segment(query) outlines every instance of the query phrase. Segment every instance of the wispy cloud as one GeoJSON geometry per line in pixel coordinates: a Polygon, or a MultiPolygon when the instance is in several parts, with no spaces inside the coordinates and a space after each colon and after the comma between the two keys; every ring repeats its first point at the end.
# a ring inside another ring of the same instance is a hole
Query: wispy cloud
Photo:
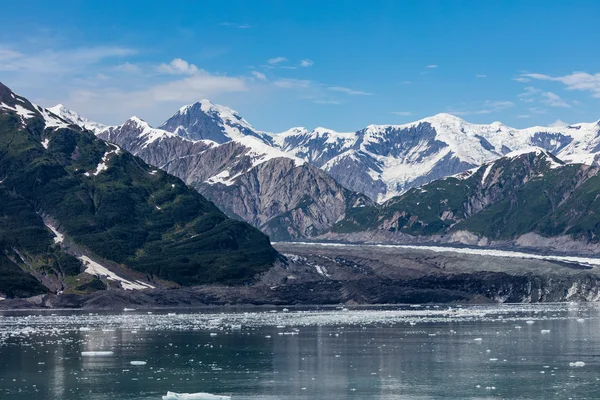
{"type": "Polygon", "coordinates": [[[128,73],[132,73],[136,74],[141,72],[141,68],[138,66],[134,64],[127,62],[123,63],[114,67],[115,70],[128,73]]]}
{"type": "Polygon", "coordinates": [[[318,99],[320,100],[314,100],[314,103],[318,104],[331,105],[337,105],[341,104],[341,102],[336,100],[324,100],[318,99]]]}
{"type": "Polygon", "coordinates": [[[527,109],[529,110],[528,111],[534,114],[546,114],[547,112],[547,110],[543,108],[537,107],[531,107],[527,109]]]}
{"type": "Polygon", "coordinates": [[[425,66],[425,68],[432,69],[433,69],[438,67],[439,66],[435,64],[432,64],[425,66]]]}
{"type": "Polygon", "coordinates": [[[522,77],[518,77],[512,78],[512,80],[523,83],[530,82],[531,80],[527,78],[520,76],[522,77]]]}
{"type": "Polygon", "coordinates": [[[271,58],[267,60],[267,63],[271,65],[276,65],[287,61],[287,58],[280,56],[272,58],[271,58]]]}
{"type": "Polygon", "coordinates": [[[544,99],[543,101],[547,104],[552,107],[559,107],[570,108],[571,106],[558,95],[552,92],[546,92],[544,93],[543,94],[544,99]]]}
{"type": "Polygon", "coordinates": [[[180,58],[177,58],[172,60],[169,64],[160,64],[157,68],[158,71],[163,73],[177,75],[192,75],[198,72],[198,69],[196,65],[188,63],[188,62],[180,58]]]}
{"type": "Polygon", "coordinates": [[[487,75],[483,74],[477,74],[476,77],[479,78],[487,78],[487,75]]]}
{"type": "Polygon", "coordinates": [[[508,109],[514,107],[515,104],[513,102],[504,100],[494,101],[488,100],[482,103],[479,107],[475,107],[471,109],[461,109],[449,112],[453,114],[465,116],[468,115],[483,115],[490,114],[508,109]]]}
{"type": "Polygon", "coordinates": [[[223,22],[219,24],[222,26],[232,27],[242,29],[248,29],[252,28],[252,26],[248,24],[244,23],[237,23],[227,22],[223,22]]]}
{"type": "Polygon", "coordinates": [[[413,112],[409,111],[394,111],[396,112],[391,112],[391,114],[402,116],[412,116],[413,114],[413,112]]]}
{"type": "Polygon", "coordinates": [[[531,118],[531,115],[527,114],[520,114],[522,115],[518,115],[517,118],[526,119],[531,118]]]}
{"type": "Polygon", "coordinates": [[[600,73],[592,74],[585,72],[575,72],[568,75],[554,77],[545,74],[533,73],[522,74],[521,78],[527,79],[559,82],[565,85],[567,90],[583,91],[591,93],[592,96],[596,98],[600,98],[600,73]]]}
{"type": "Polygon", "coordinates": [[[87,47],[57,51],[53,50],[47,50],[29,53],[25,53],[13,49],[8,46],[4,46],[0,45],[0,71],[36,72],[42,74],[52,74],[74,72],[79,73],[88,66],[95,64],[108,59],[114,59],[132,55],[137,52],[133,49],[116,46],[107,46],[87,47]]]}
{"type": "Polygon", "coordinates": [[[331,91],[344,93],[348,95],[372,95],[372,93],[356,90],[350,89],[350,88],[335,86],[329,86],[327,89],[331,91]]]}
{"type": "Polygon", "coordinates": [[[291,79],[278,79],[273,83],[277,88],[291,89],[308,88],[313,86],[313,82],[309,80],[291,79]]]}
{"type": "Polygon", "coordinates": [[[305,60],[301,60],[300,65],[302,67],[310,67],[314,65],[314,62],[312,60],[308,59],[303,59],[305,60]]]}
{"type": "Polygon", "coordinates": [[[257,71],[252,71],[252,75],[253,75],[258,79],[264,81],[268,80],[267,79],[265,74],[257,71]]]}
{"type": "Polygon", "coordinates": [[[569,108],[572,106],[564,100],[558,95],[552,92],[546,92],[540,89],[530,86],[524,88],[524,92],[518,95],[519,99],[524,102],[529,103],[540,102],[552,107],[558,107],[569,108]]]}

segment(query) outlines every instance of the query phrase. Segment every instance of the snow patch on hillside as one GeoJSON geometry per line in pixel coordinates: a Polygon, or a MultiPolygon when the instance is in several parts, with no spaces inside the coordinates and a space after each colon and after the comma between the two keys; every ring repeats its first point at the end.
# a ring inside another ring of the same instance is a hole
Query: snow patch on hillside
{"type": "Polygon", "coordinates": [[[87,256],[82,255],[78,257],[83,264],[86,268],[84,272],[90,274],[88,275],[103,277],[109,280],[114,281],[118,281],[121,285],[123,289],[128,290],[133,290],[154,289],[155,287],[149,284],[137,280],[133,282],[119,276],[107,268],[96,262],[87,256]]]}

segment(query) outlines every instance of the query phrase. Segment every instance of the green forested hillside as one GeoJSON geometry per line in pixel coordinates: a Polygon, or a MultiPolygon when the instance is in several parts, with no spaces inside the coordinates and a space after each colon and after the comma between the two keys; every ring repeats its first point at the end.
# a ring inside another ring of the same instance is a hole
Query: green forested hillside
{"type": "MultiPolygon", "coordinates": [[[[236,283],[248,280],[271,265],[277,255],[267,237],[247,224],[229,219],[212,204],[177,178],[150,167],[139,159],[113,145],[98,139],[90,132],[64,122],[13,93],[0,83],[0,222],[0,255],[20,254],[11,264],[23,266],[29,263],[39,271],[48,266],[57,268],[66,275],[78,272],[81,267],[53,242],[54,235],[45,225],[40,215],[48,216],[58,224],[68,241],[98,257],[144,273],[151,276],[185,285],[215,282],[236,283]]],[[[0,284],[0,293],[6,292],[0,284]]]]}

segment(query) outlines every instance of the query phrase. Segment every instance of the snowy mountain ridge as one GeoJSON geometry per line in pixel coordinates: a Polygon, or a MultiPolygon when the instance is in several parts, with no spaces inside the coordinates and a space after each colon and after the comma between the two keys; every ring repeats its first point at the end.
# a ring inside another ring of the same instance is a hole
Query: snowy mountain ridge
{"type": "Polygon", "coordinates": [[[566,162],[595,165],[600,157],[599,122],[574,124],[564,127],[546,127],[538,126],[522,129],[513,128],[498,122],[487,124],[473,124],[451,114],[443,113],[401,125],[370,125],[356,132],[340,132],[320,127],[312,130],[302,127],[296,127],[280,133],[269,133],[256,130],[234,110],[203,100],[183,107],[157,129],[145,134],[148,140],[158,140],[161,136],[174,135],[190,140],[209,140],[216,145],[250,137],[257,139],[248,143],[264,154],[264,158],[285,157],[303,160],[322,169],[348,189],[363,193],[378,202],[383,202],[410,189],[441,178],[454,175],[495,160],[513,151],[533,147],[545,149],[566,162]]]}

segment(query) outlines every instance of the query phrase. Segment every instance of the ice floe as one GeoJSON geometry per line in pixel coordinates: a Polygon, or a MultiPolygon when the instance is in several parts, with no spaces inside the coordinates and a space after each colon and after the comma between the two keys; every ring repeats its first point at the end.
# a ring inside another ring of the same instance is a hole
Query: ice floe
{"type": "Polygon", "coordinates": [[[103,357],[115,355],[113,351],[83,351],[82,353],[81,351],[81,356],[88,357],[103,357]]]}
{"type": "Polygon", "coordinates": [[[203,392],[195,393],[177,393],[168,391],[166,396],[162,396],[162,400],[230,400],[232,396],[220,395],[216,395],[208,393],[201,393],[203,392]]]}

